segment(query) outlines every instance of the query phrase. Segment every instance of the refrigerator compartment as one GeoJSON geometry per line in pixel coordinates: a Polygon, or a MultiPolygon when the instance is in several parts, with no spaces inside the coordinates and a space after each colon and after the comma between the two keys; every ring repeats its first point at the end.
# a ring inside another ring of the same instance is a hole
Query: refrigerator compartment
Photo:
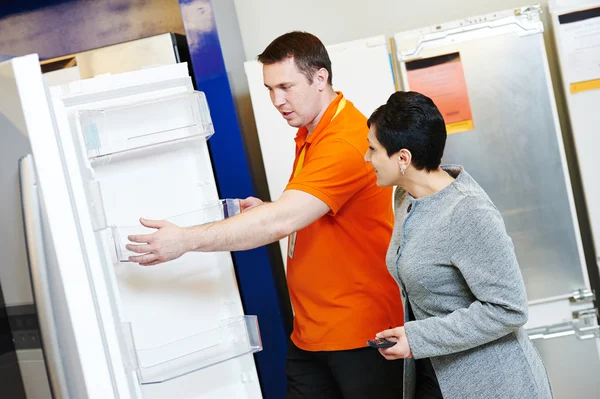
{"type": "Polygon", "coordinates": [[[167,96],[159,98],[139,100],[124,105],[108,107],[103,109],[85,109],[78,111],[78,118],[87,153],[87,158],[94,161],[98,158],[193,138],[209,138],[214,132],[213,126],[206,98],[203,92],[196,91],[188,93],[167,96]]]}
{"type": "Polygon", "coordinates": [[[123,323],[125,337],[129,344],[129,367],[136,371],[139,381],[142,385],[161,383],[226,361],[237,357],[261,351],[262,344],[257,316],[247,315],[225,320],[217,327],[192,336],[153,348],[136,348],[131,323],[123,323]]]}
{"type": "MultiPolygon", "coordinates": [[[[203,203],[199,210],[166,218],[164,219],[181,227],[190,227],[208,223],[220,221],[240,213],[241,209],[240,201],[236,199],[222,199],[203,203]]],[[[127,250],[126,245],[131,243],[128,239],[129,235],[149,234],[157,230],[145,227],[140,224],[133,226],[112,226],[111,230],[117,257],[120,262],[129,262],[129,256],[141,255],[140,254],[127,250]]]]}

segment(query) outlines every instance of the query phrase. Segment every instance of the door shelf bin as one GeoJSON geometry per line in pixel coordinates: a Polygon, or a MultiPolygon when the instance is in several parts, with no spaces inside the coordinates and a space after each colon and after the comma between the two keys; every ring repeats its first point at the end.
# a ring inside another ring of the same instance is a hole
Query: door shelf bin
{"type": "MultiPolygon", "coordinates": [[[[240,213],[240,201],[236,199],[222,199],[203,203],[199,209],[193,212],[187,213],[166,218],[169,221],[181,227],[189,227],[214,222],[220,221],[240,213]]],[[[112,226],[111,231],[117,258],[121,262],[129,262],[129,256],[134,256],[140,254],[127,250],[126,245],[130,243],[128,236],[134,234],[148,234],[157,230],[145,227],[140,224],[135,226],[112,226]]]]}
{"type": "Polygon", "coordinates": [[[218,327],[159,347],[144,349],[136,349],[130,323],[123,323],[125,338],[129,345],[131,367],[136,371],[140,384],[152,384],[164,382],[223,362],[244,355],[261,351],[262,345],[258,323],[257,316],[242,316],[225,321],[218,327]]]}
{"type": "Polygon", "coordinates": [[[152,99],[139,100],[119,106],[108,107],[104,109],[90,109],[78,111],[78,117],[87,153],[88,159],[93,160],[103,157],[140,149],[151,147],[162,144],[203,137],[209,138],[214,132],[207,102],[204,93],[196,91],[152,99]]]}

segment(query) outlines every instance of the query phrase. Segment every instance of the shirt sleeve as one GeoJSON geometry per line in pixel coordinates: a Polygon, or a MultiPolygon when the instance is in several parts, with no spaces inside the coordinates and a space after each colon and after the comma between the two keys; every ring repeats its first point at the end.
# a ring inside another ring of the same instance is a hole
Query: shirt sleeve
{"type": "Polygon", "coordinates": [[[413,356],[417,359],[450,354],[474,348],[496,340],[518,329],[527,322],[527,300],[525,288],[514,250],[513,244],[505,229],[503,220],[497,209],[486,199],[478,197],[467,197],[460,202],[454,212],[449,240],[452,249],[451,262],[459,269],[474,297],[473,301],[469,307],[459,309],[443,317],[434,317],[405,323],[405,330],[413,356]]]}
{"type": "Polygon", "coordinates": [[[318,143],[303,166],[299,174],[291,179],[285,190],[299,190],[315,196],[327,204],[331,210],[331,214],[335,215],[349,199],[366,185],[369,178],[367,165],[364,159],[364,155],[355,147],[343,140],[333,140],[318,143]]]}

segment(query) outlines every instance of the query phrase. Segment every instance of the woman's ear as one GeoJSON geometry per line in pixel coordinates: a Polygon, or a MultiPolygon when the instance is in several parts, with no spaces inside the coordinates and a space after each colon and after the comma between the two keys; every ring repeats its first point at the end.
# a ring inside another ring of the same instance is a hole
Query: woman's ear
{"type": "Polygon", "coordinates": [[[401,171],[406,171],[410,165],[412,159],[412,155],[410,151],[406,149],[401,149],[395,156],[397,159],[398,165],[401,171]]]}

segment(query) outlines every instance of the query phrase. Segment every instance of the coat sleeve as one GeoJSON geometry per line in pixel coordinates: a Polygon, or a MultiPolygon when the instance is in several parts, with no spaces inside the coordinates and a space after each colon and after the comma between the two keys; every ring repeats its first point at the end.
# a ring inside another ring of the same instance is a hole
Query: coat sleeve
{"type": "Polygon", "coordinates": [[[405,330],[413,356],[417,358],[422,358],[446,355],[470,349],[498,339],[516,330],[527,322],[527,300],[524,283],[519,268],[512,241],[507,233],[500,213],[488,199],[477,197],[466,197],[455,208],[451,222],[449,244],[452,264],[459,269],[472,293],[473,301],[469,307],[459,309],[443,317],[434,317],[405,323],[405,330]]]}

